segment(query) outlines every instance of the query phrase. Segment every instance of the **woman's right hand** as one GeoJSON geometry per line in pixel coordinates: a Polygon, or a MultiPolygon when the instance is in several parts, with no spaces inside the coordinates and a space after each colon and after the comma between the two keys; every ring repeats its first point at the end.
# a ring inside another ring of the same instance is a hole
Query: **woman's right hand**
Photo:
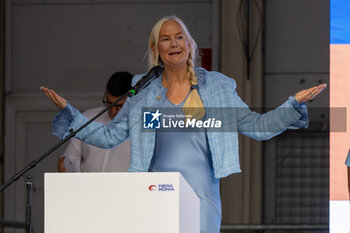
{"type": "Polygon", "coordinates": [[[51,101],[53,103],[60,109],[62,110],[63,109],[66,107],[67,103],[66,99],[65,99],[57,94],[54,90],[46,88],[47,87],[41,86],[40,89],[51,101]]]}

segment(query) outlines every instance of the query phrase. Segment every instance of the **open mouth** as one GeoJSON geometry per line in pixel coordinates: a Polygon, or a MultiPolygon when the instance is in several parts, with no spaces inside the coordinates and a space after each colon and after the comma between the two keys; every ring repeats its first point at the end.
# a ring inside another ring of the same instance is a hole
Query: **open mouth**
{"type": "Polygon", "coordinates": [[[171,52],[173,53],[169,53],[169,55],[174,55],[181,54],[181,52],[171,52]]]}

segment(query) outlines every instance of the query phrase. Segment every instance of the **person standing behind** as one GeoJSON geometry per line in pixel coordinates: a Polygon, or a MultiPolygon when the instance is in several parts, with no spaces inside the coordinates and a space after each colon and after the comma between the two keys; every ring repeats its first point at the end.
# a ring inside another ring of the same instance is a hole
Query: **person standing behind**
{"type": "MultiPolygon", "coordinates": [[[[72,138],[69,143],[65,151],[58,161],[57,168],[59,172],[127,172],[130,164],[130,144],[128,139],[118,146],[111,149],[102,149],[85,143],[76,138],[72,138]]],[[[109,78],[103,99],[103,103],[105,106],[90,109],[84,112],[84,115],[91,118],[104,109],[105,107],[110,105],[121,96],[131,89],[131,82],[133,75],[127,72],[116,72],[109,78]]],[[[114,118],[122,107],[126,99],[125,98],[98,118],[97,121],[106,124],[114,118]]]]}

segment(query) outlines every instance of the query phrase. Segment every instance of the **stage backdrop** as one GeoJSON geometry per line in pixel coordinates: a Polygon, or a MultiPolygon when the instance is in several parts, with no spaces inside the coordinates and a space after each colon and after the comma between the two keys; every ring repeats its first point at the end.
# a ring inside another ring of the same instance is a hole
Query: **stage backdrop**
{"type": "Polygon", "coordinates": [[[349,16],[350,7],[349,0],[331,0],[331,4],[330,57],[330,115],[331,122],[330,133],[330,233],[349,233],[350,229],[350,225],[349,218],[350,214],[349,199],[349,191],[348,168],[345,164],[345,160],[350,146],[350,137],[349,126],[345,123],[349,121],[350,93],[350,14],[349,16]],[[345,130],[338,131],[339,128],[345,128],[345,130]],[[344,114],[340,113],[344,110],[344,114]]]}

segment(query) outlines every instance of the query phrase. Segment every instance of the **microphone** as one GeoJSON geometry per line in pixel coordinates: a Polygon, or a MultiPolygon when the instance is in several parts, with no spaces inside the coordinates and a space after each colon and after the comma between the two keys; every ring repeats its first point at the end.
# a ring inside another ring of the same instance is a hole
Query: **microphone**
{"type": "Polygon", "coordinates": [[[141,78],[129,92],[131,95],[131,96],[135,95],[150,84],[153,80],[159,77],[164,68],[160,66],[154,66],[148,73],[141,78]]]}

